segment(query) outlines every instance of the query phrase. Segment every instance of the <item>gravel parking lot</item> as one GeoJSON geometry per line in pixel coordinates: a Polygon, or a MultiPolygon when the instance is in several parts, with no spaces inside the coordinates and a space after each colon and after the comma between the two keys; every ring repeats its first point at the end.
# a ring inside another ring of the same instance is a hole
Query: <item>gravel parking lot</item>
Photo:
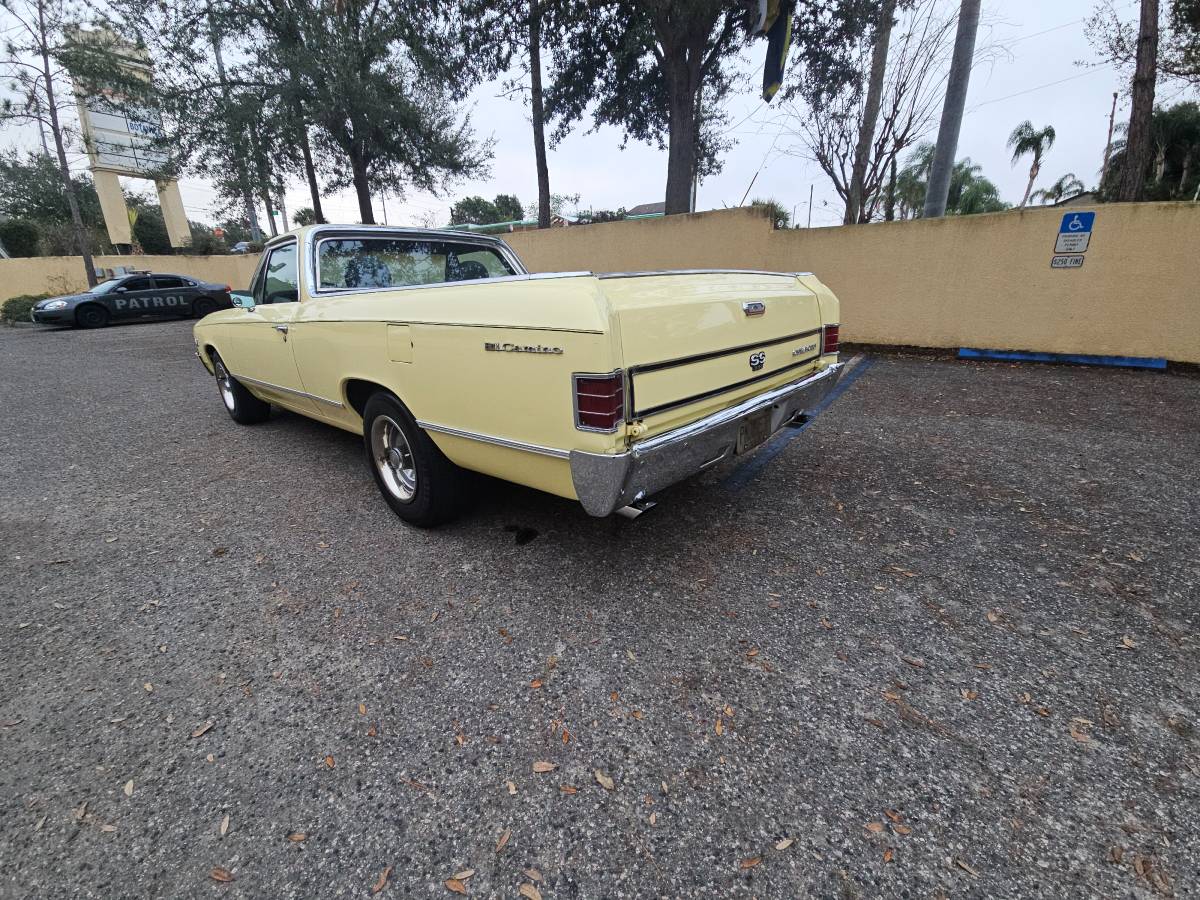
{"type": "Polygon", "coordinates": [[[666,492],[658,509],[636,521],[589,519],[577,505],[506,484],[488,483],[469,517],[428,533],[402,526],[377,494],[355,437],[286,413],[252,429],[233,425],[193,353],[187,321],[84,331],[0,329],[0,547],[0,751],[0,896],[15,897],[405,897],[680,897],[1195,896],[1200,889],[1200,528],[1200,379],[1188,376],[881,355],[829,410],[763,467],[729,466],[666,492]]]}

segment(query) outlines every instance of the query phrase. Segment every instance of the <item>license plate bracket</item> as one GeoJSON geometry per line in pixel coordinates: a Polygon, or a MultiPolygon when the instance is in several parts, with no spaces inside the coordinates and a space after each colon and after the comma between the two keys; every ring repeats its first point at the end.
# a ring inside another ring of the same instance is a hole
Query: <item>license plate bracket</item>
{"type": "Polygon", "coordinates": [[[764,442],[770,435],[771,411],[770,408],[751,415],[740,423],[735,453],[739,455],[751,451],[764,442]]]}

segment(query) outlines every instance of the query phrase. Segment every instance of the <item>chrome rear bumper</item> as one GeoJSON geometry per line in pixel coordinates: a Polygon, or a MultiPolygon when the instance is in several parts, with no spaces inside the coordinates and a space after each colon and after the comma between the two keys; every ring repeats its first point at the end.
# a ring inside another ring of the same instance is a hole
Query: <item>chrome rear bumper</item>
{"type": "Polygon", "coordinates": [[[613,454],[601,454],[572,450],[569,455],[573,483],[577,495],[586,512],[594,516],[605,516],[723,460],[735,452],[741,427],[745,421],[769,409],[769,434],[774,434],[786,423],[819,404],[840,380],[844,363],[835,363],[799,381],[785,385],[672,431],[638,442],[629,451],[613,454]]]}

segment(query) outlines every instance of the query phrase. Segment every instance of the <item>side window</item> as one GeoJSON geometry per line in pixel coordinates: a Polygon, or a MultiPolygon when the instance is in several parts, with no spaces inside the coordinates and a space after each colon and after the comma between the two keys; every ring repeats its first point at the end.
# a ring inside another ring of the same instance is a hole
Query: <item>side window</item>
{"type": "Polygon", "coordinates": [[[121,286],[128,291],[137,291],[150,290],[152,286],[150,278],[143,276],[126,280],[121,286]]]}
{"type": "Polygon", "coordinates": [[[156,287],[160,289],[170,289],[179,288],[184,286],[184,279],[173,276],[160,276],[156,275],[154,279],[156,287]]]}
{"type": "Polygon", "coordinates": [[[297,302],[299,298],[299,290],[297,264],[297,244],[293,242],[270,250],[260,274],[261,281],[255,284],[256,301],[264,304],[297,302]]]}
{"type": "Polygon", "coordinates": [[[321,289],[401,287],[441,283],[516,274],[507,262],[497,253],[489,248],[469,244],[396,238],[347,238],[323,240],[319,243],[318,260],[321,289]]]}

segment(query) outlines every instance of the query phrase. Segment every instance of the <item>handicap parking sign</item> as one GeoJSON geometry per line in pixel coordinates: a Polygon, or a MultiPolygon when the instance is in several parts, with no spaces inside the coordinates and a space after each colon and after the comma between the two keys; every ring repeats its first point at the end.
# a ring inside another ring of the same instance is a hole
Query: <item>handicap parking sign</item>
{"type": "Polygon", "coordinates": [[[1070,212],[1063,215],[1054,252],[1060,254],[1067,253],[1073,254],[1086,252],[1089,244],[1096,216],[1096,212],[1070,212]]]}

